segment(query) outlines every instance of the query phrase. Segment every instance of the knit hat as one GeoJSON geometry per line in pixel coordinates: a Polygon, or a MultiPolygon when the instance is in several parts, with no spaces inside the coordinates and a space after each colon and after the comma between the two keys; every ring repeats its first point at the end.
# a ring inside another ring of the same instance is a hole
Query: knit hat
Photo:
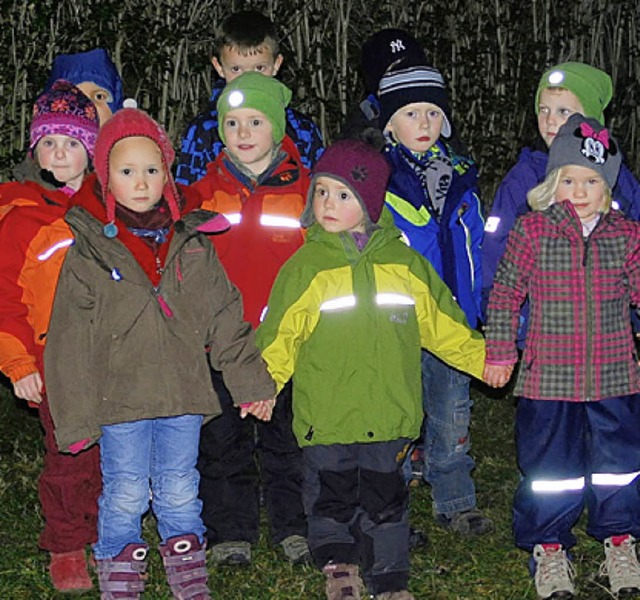
{"type": "Polygon", "coordinates": [[[252,108],[263,113],[272,124],[274,143],[280,143],[285,136],[286,120],[285,110],[291,99],[292,93],[286,86],[276,79],[257,72],[247,72],[234,79],[225,86],[217,102],[217,108],[219,117],[218,124],[219,135],[223,142],[226,143],[223,129],[224,119],[229,111],[239,108],[252,108]]]}
{"type": "Polygon", "coordinates": [[[180,221],[181,216],[179,206],[179,197],[176,185],[171,174],[171,168],[175,155],[173,147],[165,130],[145,112],[135,108],[123,108],[103,125],[98,135],[94,163],[96,174],[101,186],[103,198],[106,206],[107,222],[103,229],[105,237],[112,238],[118,235],[118,229],[115,223],[116,199],[108,189],[109,179],[109,157],[113,148],[117,142],[125,138],[134,137],[146,137],[155,142],[161,152],[163,164],[167,179],[163,190],[163,194],[174,222],[180,221]]]}
{"type": "Polygon", "coordinates": [[[336,142],[326,148],[321,157],[313,168],[311,185],[308,192],[306,206],[300,220],[301,224],[305,227],[309,227],[315,220],[313,210],[313,200],[315,183],[318,177],[325,176],[339,180],[353,191],[363,210],[372,223],[377,223],[382,212],[388,179],[390,175],[390,168],[382,154],[369,144],[358,140],[345,139],[336,142]]]}
{"type": "Polygon", "coordinates": [[[617,179],[622,158],[616,141],[602,125],[595,119],[574,113],[559,130],[549,149],[549,156],[546,169],[547,174],[566,165],[576,165],[592,169],[604,179],[610,189],[613,189],[617,179]]]}
{"type": "Polygon", "coordinates": [[[564,88],[575,94],[583,107],[585,116],[593,118],[604,124],[604,110],[612,99],[613,89],[611,77],[606,73],[585,63],[575,62],[567,62],[552,67],[543,73],[538,86],[535,98],[535,109],[538,114],[541,92],[546,88],[564,88]]]}
{"type": "Polygon", "coordinates": [[[108,91],[113,99],[108,104],[113,113],[122,108],[123,98],[123,84],[117,69],[105,49],[98,48],[89,51],[72,54],[59,54],[54,59],[50,76],[45,88],[48,90],[57,79],[64,79],[77,85],[84,82],[92,82],[108,91]]]}
{"type": "Polygon", "coordinates": [[[67,81],[59,80],[53,84],[51,88],[38,97],[33,107],[33,116],[30,126],[30,142],[29,151],[33,152],[40,139],[47,135],[65,135],[78,140],[83,144],[89,157],[93,157],[99,125],[97,111],[92,101],[74,85],[67,81]]]}
{"type": "Polygon", "coordinates": [[[442,130],[442,136],[446,138],[451,137],[452,129],[449,102],[444,80],[440,72],[435,68],[427,66],[411,66],[386,73],[381,79],[378,94],[381,107],[379,123],[382,127],[386,126],[396,111],[408,104],[420,102],[432,103],[440,108],[444,114],[442,130]]]}
{"type": "Polygon", "coordinates": [[[423,48],[415,38],[405,30],[392,28],[378,31],[367,39],[361,48],[361,63],[366,93],[377,93],[380,80],[387,71],[401,61],[406,65],[411,64],[426,64],[427,60],[423,48]]]}

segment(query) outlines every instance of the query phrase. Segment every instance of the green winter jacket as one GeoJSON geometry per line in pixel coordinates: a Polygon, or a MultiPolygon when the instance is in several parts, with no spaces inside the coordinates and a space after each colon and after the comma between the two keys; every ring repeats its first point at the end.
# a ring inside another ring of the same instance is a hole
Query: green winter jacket
{"type": "Polygon", "coordinates": [[[184,228],[174,230],[159,285],[155,287],[135,257],[118,238],[108,239],[103,235],[103,224],[81,207],[73,207],[65,217],[74,232],[76,242],[68,251],[59,279],[45,351],[45,380],[58,445],[63,452],[72,444],[87,439],[94,441],[100,437],[102,425],[186,414],[201,414],[209,418],[221,412],[218,399],[213,389],[207,357],[214,368],[221,371],[236,405],[274,397],[275,387],[257,350],[251,326],[243,320],[242,297],[228,279],[207,236],[198,232],[195,228],[214,217],[213,212],[197,211],[183,216],[184,228]]]}
{"type": "Polygon", "coordinates": [[[280,388],[293,375],[294,431],[300,446],[378,442],[402,438],[417,439],[422,421],[421,366],[421,347],[425,348],[454,367],[481,378],[484,362],[484,342],[480,334],[470,329],[462,311],[445,285],[428,262],[399,239],[400,234],[386,208],[380,221],[382,226],[374,232],[362,252],[358,250],[350,233],[330,234],[316,224],[309,229],[305,244],[283,267],[273,286],[265,318],[257,332],[257,340],[272,375],[280,388]]]}

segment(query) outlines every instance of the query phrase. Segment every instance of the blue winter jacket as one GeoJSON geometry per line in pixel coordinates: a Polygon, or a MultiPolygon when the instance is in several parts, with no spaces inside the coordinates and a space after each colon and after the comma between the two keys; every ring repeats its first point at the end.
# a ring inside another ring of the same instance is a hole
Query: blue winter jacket
{"type": "Polygon", "coordinates": [[[384,152],[392,170],[385,201],[393,216],[396,225],[404,234],[409,245],[427,259],[447,285],[465,314],[470,325],[476,328],[481,315],[481,248],[484,225],[480,198],[477,186],[478,173],[474,162],[469,158],[456,155],[448,144],[439,141],[432,150],[446,154],[452,162],[453,168],[451,182],[440,219],[434,215],[428,201],[427,190],[423,187],[419,178],[408,162],[420,160],[401,144],[387,142],[384,152]]]}
{"type": "MultiPolygon", "coordinates": [[[[218,134],[218,120],[217,101],[226,83],[225,79],[220,79],[215,83],[207,109],[196,117],[188,126],[181,142],[180,152],[176,161],[177,168],[175,180],[179,183],[186,185],[196,182],[205,175],[207,164],[214,161],[224,148],[224,144],[218,134]]],[[[320,133],[314,122],[308,117],[294,109],[287,107],[286,112],[286,133],[294,142],[299,152],[302,164],[310,170],[320,157],[324,149],[324,144],[320,133]]]]}

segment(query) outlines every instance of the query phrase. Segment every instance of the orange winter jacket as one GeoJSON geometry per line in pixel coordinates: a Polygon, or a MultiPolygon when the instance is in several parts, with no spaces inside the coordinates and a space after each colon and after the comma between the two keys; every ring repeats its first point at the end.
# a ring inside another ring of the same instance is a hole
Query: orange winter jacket
{"type": "Polygon", "coordinates": [[[71,231],[63,219],[70,198],[63,191],[49,190],[33,181],[7,183],[0,185],[0,370],[14,382],[38,371],[42,372],[42,355],[58,278],[66,250],[73,242],[71,231]]]}
{"type": "Polygon", "coordinates": [[[299,220],[305,206],[309,182],[309,172],[301,163],[297,149],[291,139],[285,136],[282,143],[282,156],[256,181],[251,181],[237,169],[224,153],[207,166],[207,174],[192,186],[203,196],[202,209],[223,213],[232,225],[230,230],[213,238],[217,253],[230,279],[239,289],[243,297],[245,319],[255,327],[259,325],[261,315],[266,306],[271,288],[279,269],[304,242],[303,232],[299,220]]]}

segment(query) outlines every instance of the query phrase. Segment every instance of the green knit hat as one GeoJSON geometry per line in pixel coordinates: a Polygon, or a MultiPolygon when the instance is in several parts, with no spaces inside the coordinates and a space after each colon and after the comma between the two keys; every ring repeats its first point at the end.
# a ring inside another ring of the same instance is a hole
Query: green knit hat
{"type": "Polygon", "coordinates": [[[223,125],[226,114],[233,109],[242,108],[252,108],[264,114],[272,125],[274,142],[279,144],[285,135],[286,121],[285,110],[291,99],[292,93],[287,87],[275,78],[254,71],[245,73],[234,79],[226,85],[217,102],[217,108],[219,117],[218,124],[219,135],[223,142],[226,143],[223,129],[223,125]]]}
{"type": "Polygon", "coordinates": [[[604,125],[604,110],[612,99],[613,89],[611,77],[603,71],[584,63],[576,62],[566,62],[552,67],[543,73],[538,86],[535,98],[535,109],[537,115],[539,108],[540,93],[546,88],[564,88],[575,94],[584,109],[584,116],[594,118],[604,125]]]}

